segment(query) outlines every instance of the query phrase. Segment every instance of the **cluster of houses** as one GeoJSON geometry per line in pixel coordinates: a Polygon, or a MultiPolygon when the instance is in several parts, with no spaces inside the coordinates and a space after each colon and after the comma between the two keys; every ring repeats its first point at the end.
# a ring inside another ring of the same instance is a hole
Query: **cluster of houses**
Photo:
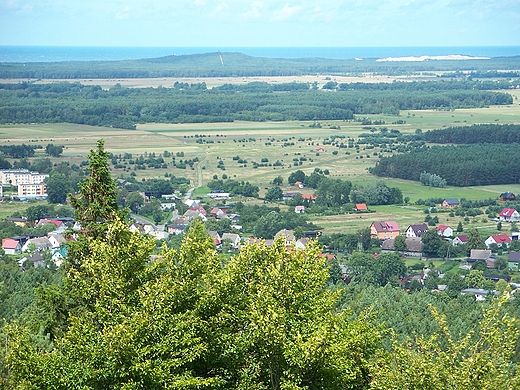
{"type": "MultiPolygon", "coordinates": [[[[37,222],[36,226],[42,226],[46,224],[52,224],[56,228],[45,236],[34,234],[29,234],[2,239],[2,248],[7,255],[16,255],[26,253],[29,254],[19,260],[20,267],[23,268],[23,264],[28,260],[32,261],[35,266],[45,266],[44,259],[41,252],[50,251],[52,260],[58,267],[67,253],[66,242],[74,238],[65,238],[63,234],[67,228],[67,224],[74,223],[73,218],[60,218],[52,219],[42,218],[37,222]]],[[[21,218],[7,218],[6,220],[19,224],[25,224],[28,220],[21,218]]],[[[77,231],[80,228],[75,223],[74,227],[77,231]]]]}
{"type": "MultiPolygon", "coordinates": [[[[402,232],[396,222],[392,221],[373,222],[370,227],[371,237],[382,239],[382,252],[395,251],[394,242],[396,237],[401,235],[405,236],[406,250],[402,252],[404,255],[419,258],[423,256],[423,244],[421,238],[430,228],[427,224],[423,223],[410,225],[402,232]]],[[[476,251],[470,256],[470,260],[490,260],[492,253],[491,249],[501,248],[506,249],[510,246],[512,241],[519,239],[520,234],[514,233],[510,235],[503,233],[487,237],[484,242],[488,249],[482,252],[476,251]]],[[[467,243],[467,235],[461,235],[454,237],[454,231],[449,225],[439,225],[435,227],[437,234],[455,246],[467,243]]],[[[520,222],[520,215],[516,209],[506,207],[500,213],[497,220],[503,222],[520,222]]],[[[520,270],[518,257],[516,252],[511,252],[509,258],[509,268],[516,270],[520,270]]],[[[455,207],[459,204],[457,199],[449,198],[442,202],[441,207],[450,208],[455,207]]],[[[503,193],[501,197],[511,197],[512,193],[503,193]]]]}
{"type": "Polygon", "coordinates": [[[0,197],[3,197],[3,185],[17,186],[17,195],[20,200],[35,199],[43,199],[47,198],[46,186],[44,180],[50,175],[24,169],[17,169],[13,170],[0,170],[0,197]]]}

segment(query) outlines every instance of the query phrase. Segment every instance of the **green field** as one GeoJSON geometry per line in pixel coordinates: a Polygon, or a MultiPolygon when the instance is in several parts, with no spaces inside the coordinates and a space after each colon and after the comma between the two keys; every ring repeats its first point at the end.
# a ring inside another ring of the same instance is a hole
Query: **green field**
{"type": "MultiPolygon", "coordinates": [[[[62,157],[53,162],[66,161],[79,165],[99,138],[105,139],[107,150],[114,154],[132,153],[134,157],[154,152],[158,155],[166,151],[176,154],[181,152],[185,155],[176,160],[198,158],[199,162],[191,169],[151,169],[135,171],[137,180],[163,176],[167,173],[190,179],[193,187],[204,187],[216,174],[219,179],[225,174],[229,178],[251,182],[260,187],[262,196],[274,178],[280,175],[286,183],[291,172],[300,169],[309,175],[315,168],[328,169],[331,177],[344,179],[361,184],[378,180],[366,171],[377,162],[379,154],[388,155],[377,148],[357,151],[353,148],[340,148],[330,145],[324,145],[324,139],[334,135],[342,135],[348,138],[356,138],[365,131],[359,121],[323,121],[320,128],[310,127],[314,122],[242,122],[207,124],[153,124],[139,125],[136,130],[127,130],[70,124],[20,125],[0,126],[0,143],[24,143],[46,145],[50,143],[66,146],[62,157]],[[253,161],[260,163],[263,158],[269,166],[253,168],[253,161]],[[295,166],[293,159],[304,159],[301,165],[295,166]],[[223,161],[225,170],[216,167],[219,160],[223,161]],[[248,161],[244,164],[239,164],[235,156],[248,161]],[[330,126],[341,126],[331,130],[330,126]]],[[[373,119],[383,119],[389,129],[397,129],[403,133],[413,133],[419,128],[424,130],[477,123],[520,123],[520,106],[518,102],[519,91],[515,91],[515,101],[514,105],[449,111],[407,111],[398,116],[367,116],[373,119]],[[397,119],[406,120],[404,124],[392,125],[397,119]]],[[[390,206],[373,207],[376,212],[368,215],[312,216],[312,220],[329,232],[354,231],[360,227],[365,227],[375,220],[396,220],[402,228],[425,219],[422,208],[390,206]]],[[[416,182],[398,179],[386,179],[388,186],[398,186],[413,204],[418,198],[449,197],[475,199],[496,198],[501,192],[508,191],[520,194],[520,184],[504,186],[427,188],[416,182]]],[[[467,226],[482,226],[488,231],[493,230],[493,223],[484,223],[478,218],[469,222],[467,226]]],[[[118,169],[113,172],[114,177],[128,176],[132,167],[128,165],[126,169],[118,169]]],[[[447,214],[440,214],[441,223],[458,224],[458,218],[446,219],[447,214]]],[[[0,204],[0,215],[9,214],[12,206],[0,204]]],[[[45,157],[43,150],[39,150],[34,158],[45,157]]],[[[295,189],[284,185],[284,191],[290,191],[295,189]]],[[[303,193],[313,192],[304,188],[303,193]]]]}

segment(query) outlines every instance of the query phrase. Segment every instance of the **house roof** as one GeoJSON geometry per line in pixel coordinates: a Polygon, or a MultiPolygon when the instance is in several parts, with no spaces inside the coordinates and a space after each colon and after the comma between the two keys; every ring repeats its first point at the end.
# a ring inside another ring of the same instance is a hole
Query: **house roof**
{"type": "Polygon", "coordinates": [[[42,226],[47,223],[51,223],[54,224],[58,229],[63,223],[63,222],[59,220],[53,219],[49,219],[43,218],[39,220],[37,225],[40,226],[42,226]]]}
{"type": "Polygon", "coordinates": [[[235,241],[240,240],[240,236],[238,234],[234,233],[223,233],[222,238],[222,240],[228,239],[232,241],[233,242],[237,242],[235,241]]]}
{"type": "Polygon", "coordinates": [[[450,227],[447,225],[440,225],[436,227],[436,231],[439,231],[443,232],[450,227]]]}
{"type": "Polygon", "coordinates": [[[355,204],[355,209],[359,211],[367,211],[368,209],[366,204],[355,204]]]}
{"type": "Polygon", "coordinates": [[[459,200],[456,198],[448,198],[444,199],[445,202],[450,205],[456,205],[460,204],[459,200]]]}
{"type": "Polygon", "coordinates": [[[315,201],[317,198],[317,196],[310,194],[302,194],[302,199],[307,200],[315,201]]]}
{"type": "Polygon", "coordinates": [[[467,235],[461,235],[457,237],[454,238],[458,238],[461,242],[466,243],[467,241],[467,235]]]}
{"type": "Polygon", "coordinates": [[[417,237],[418,237],[422,236],[425,232],[429,230],[428,226],[425,224],[412,224],[414,225],[410,225],[407,230],[409,229],[413,229],[412,230],[417,237]]]}
{"type": "Polygon", "coordinates": [[[475,260],[487,260],[491,255],[491,250],[486,250],[472,249],[470,253],[470,259],[475,260]]]}
{"type": "Polygon", "coordinates": [[[391,231],[391,232],[395,231],[399,231],[399,228],[396,222],[392,221],[388,222],[381,221],[383,222],[373,222],[373,224],[372,224],[377,232],[384,232],[391,231]]]}
{"type": "Polygon", "coordinates": [[[499,215],[499,216],[504,217],[510,217],[517,211],[513,208],[504,208],[499,215]]]}
{"type": "MultiPolygon", "coordinates": [[[[407,237],[405,241],[406,243],[406,251],[411,252],[415,252],[419,253],[422,252],[423,246],[423,244],[421,238],[417,237],[407,237]]],[[[395,239],[388,239],[383,242],[381,248],[384,250],[394,250],[394,243],[395,239]]]]}
{"type": "Polygon", "coordinates": [[[48,238],[46,237],[41,237],[37,238],[34,238],[27,241],[26,245],[34,244],[36,248],[36,249],[43,250],[50,248],[52,246],[48,238]]]}
{"type": "Polygon", "coordinates": [[[514,252],[510,252],[508,258],[508,262],[511,262],[520,263],[520,251],[516,252],[512,251],[514,252]]]}
{"type": "Polygon", "coordinates": [[[13,239],[9,238],[6,238],[2,240],[2,248],[5,249],[15,249],[19,246],[19,242],[13,239]]]}
{"type": "Polygon", "coordinates": [[[506,199],[510,198],[514,198],[516,196],[513,193],[509,192],[505,192],[503,193],[499,196],[506,199]]]}
{"type": "Polygon", "coordinates": [[[511,241],[510,237],[506,234],[498,234],[500,235],[495,235],[491,236],[496,243],[498,244],[503,243],[507,243],[511,242],[511,241]]]}
{"type": "Polygon", "coordinates": [[[305,210],[305,206],[302,206],[298,205],[300,206],[295,206],[295,211],[300,211],[305,210]]]}

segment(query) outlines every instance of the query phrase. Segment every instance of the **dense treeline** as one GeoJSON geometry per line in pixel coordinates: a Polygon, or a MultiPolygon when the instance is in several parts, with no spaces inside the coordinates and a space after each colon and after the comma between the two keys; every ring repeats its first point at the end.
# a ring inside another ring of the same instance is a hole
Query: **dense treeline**
{"type": "Polygon", "coordinates": [[[445,144],[476,144],[480,143],[503,144],[520,143],[520,125],[512,124],[477,124],[468,126],[449,127],[444,129],[428,131],[424,133],[424,138],[426,142],[445,144]]]}
{"type": "Polygon", "coordinates": [[[398,114],[401,109],[448,109],[465,108],[512,103],[512,97],[505,93],[473,90],[395,91],[344,91],[336,93],[307,89],[307,84],[301,91],[292,84],[286,84],[286,93],[279,93],[273,85],[272,91],[263,92],[264,83],[242,86],[237,90],[229,87],[211,90],[200,88],[181,89],[175,88],[151,88],[141,89],[123,88],[118,85],[106,91],[97,86],[85,86],[78,83],[61,83],[48,85],[22,84],[0,84],[0,123],[36,123],[63,122],[133,129],[137,123],[157,122],[176,123],[209,122],[227,122],[237,120],[259,121],[274,120],[351,120],[354,114],[398,114]]]}
{"type": "Polygon", "coordinates": [[[0,78],[43,78],[66,79],[93,78],[136,78],[159,77],[223,77],[304,75],[322,73],[360,74],[367,72],[391,75],[397,75],[428,71],[448,71],[471,70],[482,73],[499,69],[518,69],[518,57],[505,57],[486,60],[403,62],[378,62],[373,59],[366,59],[362,61],[315,58],[280,59],[253,57],[238,53],[207,53],[201,54],[175,56],[175,55],[151,59],[115,61],[101,61],[38,63],[0,63],[0,78]]]}
{"type": "Polygon", "coordinates": [[[460,80],[445,80],[431,81],[427,82],[423,81],[403,82],[395,81],[391,83],[344,83],[338,84],[339,89],[344,90],[379,90],[377,91],[390,90],[421,91],[431,92],[434,91],[459,90],[496,90],[516,88],[519,84],[520,80],[487,80],[483,81],[479,80],[460,80]]]}
{"type": "Polygon", "coordinates": [[[518,168],[520,163],[519,144],[477,144],[479,145],[456,146],[438,146],[418,148],[408,153],[381,158],[378,164],[370,170],[374,175],[386,177],[396,177],[406,179],[419,180],[421,173],[425,171],[440,176],[445,179],[448,185],[461,186],[504,184],[518,183],[520,179],[520,172],[518,168]]]}

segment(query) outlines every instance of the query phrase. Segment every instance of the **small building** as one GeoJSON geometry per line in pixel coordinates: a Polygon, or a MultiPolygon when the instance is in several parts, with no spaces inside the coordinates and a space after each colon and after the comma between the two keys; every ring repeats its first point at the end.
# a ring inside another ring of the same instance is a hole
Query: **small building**
{"type": "Polygon", "coordinates": [[[501,194],[499,198],[501,202],[502,201],[516,201],[516,197],[513,193],[509,192],[505,192],[501,194]]]}
{"type": "Polygon", "coordinates": [[[37,251],[38,252],[47,250],[51,249],[53,245],[51,243],[48,237],[39,237],[37,238],[32,238],[26,241],[22,248],[22,252],[26,252],[30,251],[33,252],[37,251]]]}
{"type": "Polygon", "coordinates": [[[462,244],[466,244],[467,242],[467,235],[462,235],[455,237],[452,241],[452,245],[455,246],[462,244]]]}
{"type": "Polygon", "coordinates": [[[444,208],[449,208],[447,209],[454,208],[460,206],[460,203],[458,199],[456,198],[446,198],[441,202],[440,206],[444,208]]]}
{"type": "Polygon", "coordinates": [[[24,257],[18,261],[20,267],[27,267],[26,261],[30,261],[33,263],[34,267],[42,267],[42,268],[46,267],[45,261],[43,256],[42,255],[38,253],[37,253],[32,254],[32,255],[24,257]]]}
{"type": "Polygon", "coordinates": [[[508,260],[508,265],[509,269],[516,271],[518,271],[520,268],[519,266],[520,262],[520,251],[517,252],[513,251],[509,253],[508,260]]]}
{"type": "Polygon", "coordinates": [[[209,230],[207,232],[210,237],[213,238],[215,246],[218,247],[221,245],[221,241],[222,241],[221,237],[217,231],[213,231],[209,230]]]}
{"type": "Polygon", "coordinates": [[[509,247],[509,246],[511,242],[511,238],[506,234],[501,234],[497,235],[493,235],[489,237],[484,241],[486,245],[488,248],[493,244],[495,244],[503,248],[509,247]]]}
{"type": "Polygon", "coordinates": [[[222,237],[221,237],[223,242],[225,240],[230,240],[231,242],[231,246],[236,249],[238,249],[240,244],[240,242],[241,240],[239,235],[234,233],[223,233],[222,237]]]}
{"type": "Polygon", "coordinates": [[[305,212],[305,206],[295,206],[295,213],[299,213],[300,214],[305,212]]]}
{"type": "Polygon", "coordinates": [[[310,194],[302,194],[302,199],[305,200],[309,201],[310,202],[315,202],[317,198],[317,196],[310,194]]]}
{"type": "Polygon", "coordinates": [[[354,211],[359,212],[368,212],[368,210],[367,205],[363,203],[364,204],[355,204],[354,211]]]}
{"type": "Polygon", "coordinates": [[[499,216],[499,220],[503,222],[516,222],[520,221],[520,215],[516,209],[512,208],[505,208],[500,212],[499,216]]]}
{"type": "Polygon", "coordinates": [[[286,246],[291,246],[294,242],[296,240],[294,235],[294,231],[292,230],[283,229],[276,233],[276,234],[274,238],[276,239],[282,236],[286,239],[285,240],[286,246]]]}
{"type": "Polygon", "coordinates": [[[476,300],[479,301],[484,301],[486,298],[486,296],[491,294],[494,295],[498,295],[498,292],[495,290],[489,290],[473,288],[469,288],[461,290],[461,294],[463,295],[470,294],[474,295],[476,300]]]}
{"type": "Polygon", "coordinates": [[[372,238],[377,238],[383,240],[394,238],[401,234],[398,226],[396,222],[392,221],[388,222],[382,222],[372,222],[370,229],[372,238]]]}
{"type": "Polygon", "coordinates": [[[436,227],[436,229],[437,233],[442,237],[452,237],[453,235],[453,230],[450,226],[446,225],[440,225],[436,227]]]}
{"type": "MultiPolygon", "coordinates": [[[[405,241],[406,245],[406,249],[403,252],[403,254],[409,257],[422,257],[423,244],[421,238],[417,237],[407,237],[405,241]]],[[[393,238],[383,241],[381,248],[382,252],[386,252],[395,251],[394,244],[395,239],[393,238]]]]}
{"type": "Polygon", "coordinates": [[[412,224],[414,225],[409,225],[405,232],[406,237],[420,237],[429,230],[428,226],[425,224],[412,224]]]}
{"type": "Polygon", "coordinates": [[[486,250],[472,249],[470,252],[470,257],[468,261],[469,262],[483,261],[486,262],[490,259],[491,255],[491,250],[486,250]]]}
{"type": "Polygon", "coordinates": [[[167,229],[168,233],[178,235],[182,234],[184,232],[188,225],[184,224],[169,224],[167,227],[167,229]]]}
{"type": "Polygon", "coordinates": [[[303,183],[299,181],[295,182],[294,185],[300,189],[303,189],[304,187],[304,183],[303,183]]]}
{"type": "Polygon", "coordinates": [[[43,199],[47,198],[46,184],[42,182],[37,184],[19,184],[17,189],[18,197],[28,199],[43,199]]]}
{"type": "Polygon", "coordinates": [[[8,217],[4,219],[7,222],[13,222],[15,225],[23,227],[25,226],[27,222],[27,218],[24,217],[20,218],[12,217],[8,217]]]}
{"type": "Polygon", "coordinates": [[[305,238],[301,238],[297,240],[295,244],[295,249],[305,250],[310,240],[311,239],[305,238]]]}
{"type": "Polygon", "coordinates": [[[65,231],[66,227],[65,223],[63,221],[56,219],[51,219],[43,218],[38,221],[37,226],[42,226],[46,224],[53,224],[56,226],[56,230],[65,231]]]}
{"type": "Polygon", "coordinates": [[[20,242],[11,238],[6,238],[2,239],[2,250],[3,248],[5,254],[10,255],[15,255],[21,252],[22,247],[21,246],[20,242]]]}

